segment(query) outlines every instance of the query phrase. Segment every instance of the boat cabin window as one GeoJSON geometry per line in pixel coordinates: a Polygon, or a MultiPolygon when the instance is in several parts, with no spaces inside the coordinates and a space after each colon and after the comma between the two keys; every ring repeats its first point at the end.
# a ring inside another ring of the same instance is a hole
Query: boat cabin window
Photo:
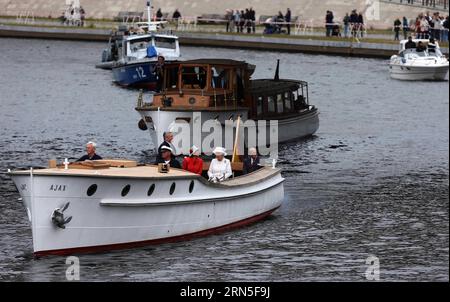
{"type": "Polygon", "coordinates": [[[154,37],[154,46],[158,48],[163,48],[176,50],[176,40],[172,38],[160,37],[156,37],[158,36],[154,37]]]}
{"type": "Polygon", "coordinates": [[[150,41],[142,39],[143,40],[132,40],[130,43],[130,50],[134,52],[141,50],[147,50],[147,47],[151,45],[150,41]]]}
{"type": "Polygon", "coordinates": [[[140,43],[136,43],[132,44],[132,50],[135,51],[142,50],[146,50],[147,48],[147,43],[145,42],[138,42],[140,43]]]}
{"type": "Polygon", "coordinates": [[[279,113],[283,113],[284,111],[283,99],[283,95],[282,94],[278,94],[277,97],[277,112],[279,113]]]}
{"type": "Polygon", "coordinates": [[[308,106],[308,102],[307,98],[308,92],[308,87],[306,86],[300,86],[300,88],[293,93],[293,101],[294,109],[297,110],[305,108],[308,106]],[[306,91],[306,96],[305,94],[306,91]]]}
{"type": "Polygon", "coordinates": [[[260,95],[257,99],[257,114],[258,116],[262,114],[263,112],[263,97],[261,96],[260,95]]]}
{"type": "Polygon", "coordinates": [[[178,66],[174,66],[176,67],[166,67],[165,70],[165,88],[168,89],[177,89],[178,79],[178,66]]]}
{"type": "Polygon", "coordinates": [[[273,96],[269,96],[267,99],[268,111],[270,113],[274,113],[275,111],[275,101],[273,96]]]}
{"type": "Polygon", "coordinates": [[[292,109],[292,92],[285,92],[284,100],[285,110],[287,111],[291,111],[292,109]]]}
{"type": "Polygon", "coordinates": [[[228,69],[221,67],[220,67],[215,66],[211,67],[211,87],[214,89],[230,89],[230,69],[228,69]]]}
{"type": "Polygon", "coordinates": [[[181,71],[181,78],[182,88],[193,89],[204,89],[206,88],[207,80],[207,71],[206,67],[202,66],[182,66],[181,71]]]}

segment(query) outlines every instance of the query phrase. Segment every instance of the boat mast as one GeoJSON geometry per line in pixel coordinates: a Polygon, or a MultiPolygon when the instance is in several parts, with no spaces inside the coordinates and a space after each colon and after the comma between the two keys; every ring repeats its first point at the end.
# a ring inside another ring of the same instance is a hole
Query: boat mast
{"type": "Polygon", "coordinates": [[[151,1],[147,1],[147,7],[148,23],[148,31],[150,31],[151,21],[151,1]]]}

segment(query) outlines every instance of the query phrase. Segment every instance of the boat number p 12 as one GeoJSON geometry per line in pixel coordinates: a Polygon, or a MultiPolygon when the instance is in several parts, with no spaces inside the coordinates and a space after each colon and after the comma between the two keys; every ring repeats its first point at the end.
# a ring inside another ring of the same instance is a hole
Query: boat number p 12
{"type": "Polygon", "coordinates": [[[145,75],[144,70],[142,66],[140,66],[136,68],[136,72],[137,72],[139,78],[146,78],[146,73],[145,75]]]}

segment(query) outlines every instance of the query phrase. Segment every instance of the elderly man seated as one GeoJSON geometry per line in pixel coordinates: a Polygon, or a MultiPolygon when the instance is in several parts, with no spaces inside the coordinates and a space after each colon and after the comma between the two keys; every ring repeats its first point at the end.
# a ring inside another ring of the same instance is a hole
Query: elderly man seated
{"type": "Polygon", "coordinates": [[[77,161],[96,160],[101,160],[102,158],[102,157],[96,154],[96,146],[97,146],[95,142],[94,142],[91,141],[86,144],[86,153],[88,153],[77,160],[77,161]]]}
{"type": "Polygon", "coordinates": [[[258,156],[256,148],[253,147],[249,149],[248,156],[244,161],[243,164],[243,174],[247,174],[255,171],[261,167],[259,165],[260,161],[259,156],[258,156]]]}
{"type": "Polygon", "coordinates": [[[214,182],[218,182],[223,181],[229,178],[232,174],[231,164],[229,160],[225,158],[226,154],[224,147],[216,147],[213,152],[215,154],[215,158],[211,161],[208,172],[209,181],[214,182]]]}

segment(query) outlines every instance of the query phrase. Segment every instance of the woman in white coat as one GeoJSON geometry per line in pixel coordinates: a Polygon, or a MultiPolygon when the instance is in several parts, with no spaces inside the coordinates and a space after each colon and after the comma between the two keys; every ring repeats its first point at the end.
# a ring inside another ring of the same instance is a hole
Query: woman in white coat
{"type": "Polygon", "coordinates": [[[225,149],[221,147],[216,147],[213,152],[216,156],[211,162],[208,172],[209,181],[215,182],[227,180],[232,174],[231,164],[229,160],[225,158],[226,154],[225,149]]]}

